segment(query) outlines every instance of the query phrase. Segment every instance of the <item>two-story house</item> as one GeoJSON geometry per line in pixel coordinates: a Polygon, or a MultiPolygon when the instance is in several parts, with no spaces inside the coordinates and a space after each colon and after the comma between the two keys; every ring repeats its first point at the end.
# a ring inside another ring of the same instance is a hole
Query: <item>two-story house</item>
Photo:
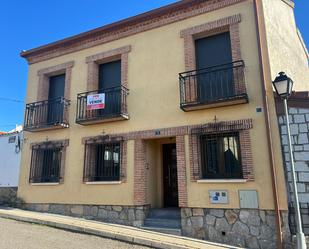
{"type": "Polygon", "coordinates": [[[26,132],[18,194],[26,203],[26,208],[38,211],[45,211],[123,224],[253,248],[279,248],[290,239],[287,217],[287,200],[277,119],[271,82],[279,71],[284,71],[294,79],[296,88],[300,90],[309,86],[307,54],[295,25],[293,11],[294,3],[288,0],[185,0],[62,40],[20,53],[29,63],[27,99],[24,128],[26,132]]]}

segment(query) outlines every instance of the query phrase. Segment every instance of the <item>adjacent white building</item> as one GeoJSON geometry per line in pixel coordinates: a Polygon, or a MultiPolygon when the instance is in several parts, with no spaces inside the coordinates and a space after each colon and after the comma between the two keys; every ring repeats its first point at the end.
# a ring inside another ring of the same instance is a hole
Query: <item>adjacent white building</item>
{"type": "Polygon", "coordinates": [[[20,165],[21,155],[21,151],[23,136],[22,127],[20,126],[13,130],[7,133],[0,134],[0,187],[18,187],[18,182],[20,165]]]}

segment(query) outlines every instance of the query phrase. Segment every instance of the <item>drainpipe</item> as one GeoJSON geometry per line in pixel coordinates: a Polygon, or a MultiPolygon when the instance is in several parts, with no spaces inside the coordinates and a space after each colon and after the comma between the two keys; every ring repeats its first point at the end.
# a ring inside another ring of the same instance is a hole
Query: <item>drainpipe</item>
{"type": "Polygon", "coordinates": [[[267,45],[266,36],[264,17],[262,2],[261,0],[253,0],[254,4],[255,17],[256,21],[256,25],[258,40],[259,58],[261,67],[260,68],[262,83],[262,92],[264,109],[265,123],[267,131],[268,148],[268,152],[270,160],[271,171],[272,185],[276,218],[277,231],[277,249],[283,249],[282,237],[281,220],[279,202],[278,193],[275,164],[272,139],[272,135],[270,123],[269,108],[269,104],[267,94],[267,83],[271,84],[272,80],[270,77],[270,65],[267,45]],[[268,76],[266,76],[266,72],[268,72],[268,76]]]}

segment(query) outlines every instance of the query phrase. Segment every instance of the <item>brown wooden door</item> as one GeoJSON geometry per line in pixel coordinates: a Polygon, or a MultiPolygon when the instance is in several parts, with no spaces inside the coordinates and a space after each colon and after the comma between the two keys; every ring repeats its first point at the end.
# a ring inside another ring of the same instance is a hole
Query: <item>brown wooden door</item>
{"type": "Polygon", "coordinates": [[[177,167],[176,144],[164,144],[163,147],[163,175],[164,197],[164,206],[167,207],[178,207],[178,188],[177,167]]]}

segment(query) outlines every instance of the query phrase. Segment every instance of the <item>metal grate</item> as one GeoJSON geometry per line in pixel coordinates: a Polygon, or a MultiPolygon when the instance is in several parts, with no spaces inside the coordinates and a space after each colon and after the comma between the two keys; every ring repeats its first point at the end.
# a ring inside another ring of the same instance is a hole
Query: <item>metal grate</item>
{"type": "Polygon", "coordinates": [[[50,182],[54,183],[59,182],[61,178],[60,176],[62,157],[63,146],[58,144],[49,143],[47,142],[32,148],[31,165],[30,173],[30,177],[29,181],[32,183],[43,183],[50,182]]]}
{"type": "MultiPolygon", "coordinates": [[[[309,203],[299,203],[300,205],[300,209],[302,224],[303,231],[305,235],[309,235],[309,203]]],[[[289,204],[289,222],[290,230],[292,234],[296,234],[296,224],[295,209],[294,204],[295,203],[291,202],[289,204]]]]}
{"type": "Polygon", "coordinates": [[[222,101],[241,99],[248,99],[245,87],[244,70],[244,61],[236,61],[234,62],[201,69],[184,72],[179,74],[180,90],[180,104],[181,108],[196,105],[210,104],[222,101]]]}
{"type": "Polygon", "coordinates": [[[237,131],[232,133],[208,134],[203,134],[199,135],[201,163],[201,170],[202,178],[207,179],[232,178],[237,179],[244,177],[242,175],[242,173],[240,150],[239,135],[237,131]]]}
{"type": "Polygon", "coordinates": [[[97,141],[95,142],[91,141],[85,144],[85,155],[84,178],[84,182],[103,181],[119,181],[121,173],[122,147],[122,142],[119,141],[115,142],[103,142],[97,141]]]}

